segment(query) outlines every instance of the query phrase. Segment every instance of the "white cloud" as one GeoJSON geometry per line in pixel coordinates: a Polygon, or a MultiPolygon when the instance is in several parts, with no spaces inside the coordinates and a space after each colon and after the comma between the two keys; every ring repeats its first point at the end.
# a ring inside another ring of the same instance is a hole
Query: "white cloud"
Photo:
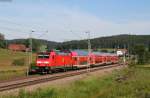
{"type": "MultiPolygon", "coordinates": [[[[94,37],[106,36],[109,35],[130,33],[135,34],[148,34],[150,31],[149,24],[150,26],[150,21],[141,21],[135,20],[124,23],[118,23],[114,21],[106,20],[101,19],[101,18],[91,14],[78,10],[72,9],[68,9],[64,7],[54,7],[42,6],[42,7],[33,5],[35,6],[28,6],[26,9],[25,6],[21,6],[17,7],[14,9],[16,12],[20,12],[19,16],[16,15],[16,16],[8,20],[15,22],[23,24],[24,25],[18,25],[11,23],[7,23],[7,25],[6,25],[8,28],[19,29],[15,31],[11,30],[1,29],[2,32],[5,32],[6,37],[10,39],[15,38],[19,38],[19,37],[23,38],[27,38],[28,36],[28,31],[29,33],[31,29],[33,29],[37,31],[44,31],[48,30],[50,32],[49,33],[42,36],[41,38],[56,41],[62,41],[66,40],[77,39],[85,38],[88,36],[83,32],[90,31],[91,31],[91,36],[94,37]],[[73,33],[69,32],[72,31],[73,33]],[[23,31],[23,33],[20,32],[23,31]],[[13,33],[13,34],[10,33],[14,32],[13,33]]],[[[36,33],[38,34],[33,34],[36,39],[37,37],[42,34],[36,33]]],[[[4,25],[3,23],[0,23],[0,26],[4,25]]]]}

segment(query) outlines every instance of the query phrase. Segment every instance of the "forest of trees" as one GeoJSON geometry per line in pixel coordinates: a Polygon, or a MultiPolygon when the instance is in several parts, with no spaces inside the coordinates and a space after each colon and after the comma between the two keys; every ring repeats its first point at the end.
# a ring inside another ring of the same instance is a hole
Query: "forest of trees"
{"type": "MultiPolygon", "coordinates": [[[[54,42],[41,39],[32,39],[32,48],[34,52],[37,52],[41,46],[46,45],[47,46],[47,50],[54,49],[56,47],[57,43],[58,42],[54,42]]],[[[13,44],[11,43],[19,44],[23,44],[27,47],[29,47],[30,41],[29,43],[29,39],[16,39],[12,40],[7,40],[7,44],[13,44]]]]}
{"type": "MultiPolygon", "coordinates": [[[[92,50],[93,49],[106,48],[134,48],[132,47],[138,44],[143,44],[147,47],[150,47],[150,35],[115,35],[117,36],[102,37],[91,39],[92,50]]],[[[56,47],[59,48],[74,49],[87,49],[87,40],[80,40],[78,41],[72,41],[64,42],[60,44],[58,44],[60,45],[56,47]]]]}
{"type": "Polygon", "coordinates": [[[6,44],[4,35],[1,33],[0,34],[0,48],[5,48],[6,44]]]}
{"type": "MultiPolygon", "coordinates": [[[[47,48],[48,50],[53,49],[55,48],[58,43],[57,42],[49,41],[41,39],[32,39],[32,44],[33,50],[34,52],[38,51],[40,47],[44,45],[48,47],[47,48]]],[[[7,48],[9,44],[23,44],[27,47],[29,48],[29,39],[17,39],[9,40],[5,39],[4,35],[0,33],[0,48],[7,48]]]]}
{"type": "Polygon", "coordinates": [[[143,64],[150,63],[150,50],[149,52],[150,48],[144,47],[146,46],[142,44],[138,44],[136,45],[135,45],[133,49],[133,54],[136,56],[137,60],[138,65],[139,64],[143,64]]]}
{"type": "MultiPolygon", "coordinates": [[[[135,46],[138,45],[144,45],[150,52],[150,35],[115,35],[117,36],[102,37],[91,39],[91,41],[92,49],[109,48],[124,48],[131,49],[128,51],[132,51],[135,46]]],[[[48,49],[87,49],[87,40],[76,40],[64,42],[61,43],[50,41],[39,39],[33,39],[33,50],[35,50],[36,51],[39,46],[43,44],[48,46],[48,49]]],[[[26,45],[26,47],[29,47],[29,39],[19,39],[9,40],[5,40],[4,35],[2,34],[0,34],[1,38],[0,36],[0,47],[3,48],[6,46],[6,42],[5,44],[6,41],[8,46],[8,44],[13,43],[17,43],[26,45]]]]}
{"type": "MultiPolygon", "coordinates": [[[[138,44],[142,44],[146,46],[146,47],[150,47],[150,35],[117,35],[115,36],[103,37],[91,39],[91,41],[92,49],[107,48],[130,48],[130,49],[134,46],[138,44]]],[[[38,44],[45,44],[51,49],[55,48],[62,49],[87,49],[87,40],[78,40],[63,42],[61,43],[50,41],[39,39],[33,39],[33,46],[38,46],[38,44]]],[[[29,39],[15,39],[13,40],[7,40],[7,44],[12,43],[18,43],[25,44],[28,48],[29,44],[29,39]]],[[[0,38],[1,42],[4,41],[4,35],[0,34],[0,38]]]]}

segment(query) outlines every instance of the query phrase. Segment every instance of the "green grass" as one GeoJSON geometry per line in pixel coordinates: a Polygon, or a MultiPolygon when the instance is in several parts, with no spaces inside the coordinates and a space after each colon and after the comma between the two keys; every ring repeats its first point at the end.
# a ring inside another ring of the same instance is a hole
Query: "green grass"
{"type": "Polygon", "coordinates": [[[50,87],[43,89],[39,89],[33,92],[26,92],[23,90],[21,90],[18,96],[6,96],[3,98],[150,98],[150,69],[144,68],[126,68],[126,69],[119,71],[114,71],[112,75],[108,75],[100,78],[101,77],[93,77],[89,76],[88,78],[83,80],[79,80],[75,82],[68,86],[60,87],[50,87]]]}
{"type": "Polygon", "coordinates": [[[27,60],[27,54],[24,52],[15,52],[4,49],[0,49],[0,67],[5,66],[10,66],[12,64],[13,60],[21,58],[26,58],[27,60]]]}
{"type": "MultiPolygon", "coordinates": [[[[8,50],[4,49],[0,49],[0,80],[3,80],[12,78],[17,77],[24,76],[26,75],[26,71],[28,62],[27,63],[28,59],[28,54],[24,52],[15,52],[8,50]],[[12,65],[13,61],[17,59],[22,59],[20,58],[24,58],[26,62],[25,65],[26,66],[16,66],[12,65]]],[[[33,56],[33,60],[35,60],[35,56],[33,56]]]]}
{"type": "Polygon", "coordinates": [[[25,76],[26,76],[26,71],[24,70],[9,70],[7,71],[0,71],[0,80],[8,80],[14,78],[25,76]]]}

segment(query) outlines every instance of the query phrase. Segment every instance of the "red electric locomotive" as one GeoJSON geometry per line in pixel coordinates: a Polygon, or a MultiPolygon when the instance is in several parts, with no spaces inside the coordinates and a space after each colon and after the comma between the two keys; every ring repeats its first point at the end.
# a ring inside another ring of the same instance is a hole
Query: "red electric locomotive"
{"type": "Polygon", "coordinates": [[[44,72],[49,73],[56,70],[61,70],[59,69],[63,70],[67,68],[69,68],[73,66],[74,63],[75,65],[75,62],[71,59],[73,59],[72,56],[75,55],[73,52],[60,52],[53,51],[49,52],[42,52],[37,54],[36,63],[36,68],[37,66],[36,71],[39,72],[44,72]]]}

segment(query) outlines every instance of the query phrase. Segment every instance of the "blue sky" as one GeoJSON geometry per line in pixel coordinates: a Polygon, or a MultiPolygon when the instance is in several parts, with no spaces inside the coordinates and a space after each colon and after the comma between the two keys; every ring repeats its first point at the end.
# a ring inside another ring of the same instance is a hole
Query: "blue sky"
{"type": "Polygon", "coordinates": [[[0,2],[0,32],[4,33],[7,39],[22,38],[28,38],[30,32],[34,29],[33,38],[40,38],[49,40],[54,41],[65,41],[77,39],[83,39],[88,36],[83,32],[90,31],[92,38],[96,37],[113,35],[120,34],[150,34],[150,7],[150,0],[12,0],[12,2],[0,2]]]}

